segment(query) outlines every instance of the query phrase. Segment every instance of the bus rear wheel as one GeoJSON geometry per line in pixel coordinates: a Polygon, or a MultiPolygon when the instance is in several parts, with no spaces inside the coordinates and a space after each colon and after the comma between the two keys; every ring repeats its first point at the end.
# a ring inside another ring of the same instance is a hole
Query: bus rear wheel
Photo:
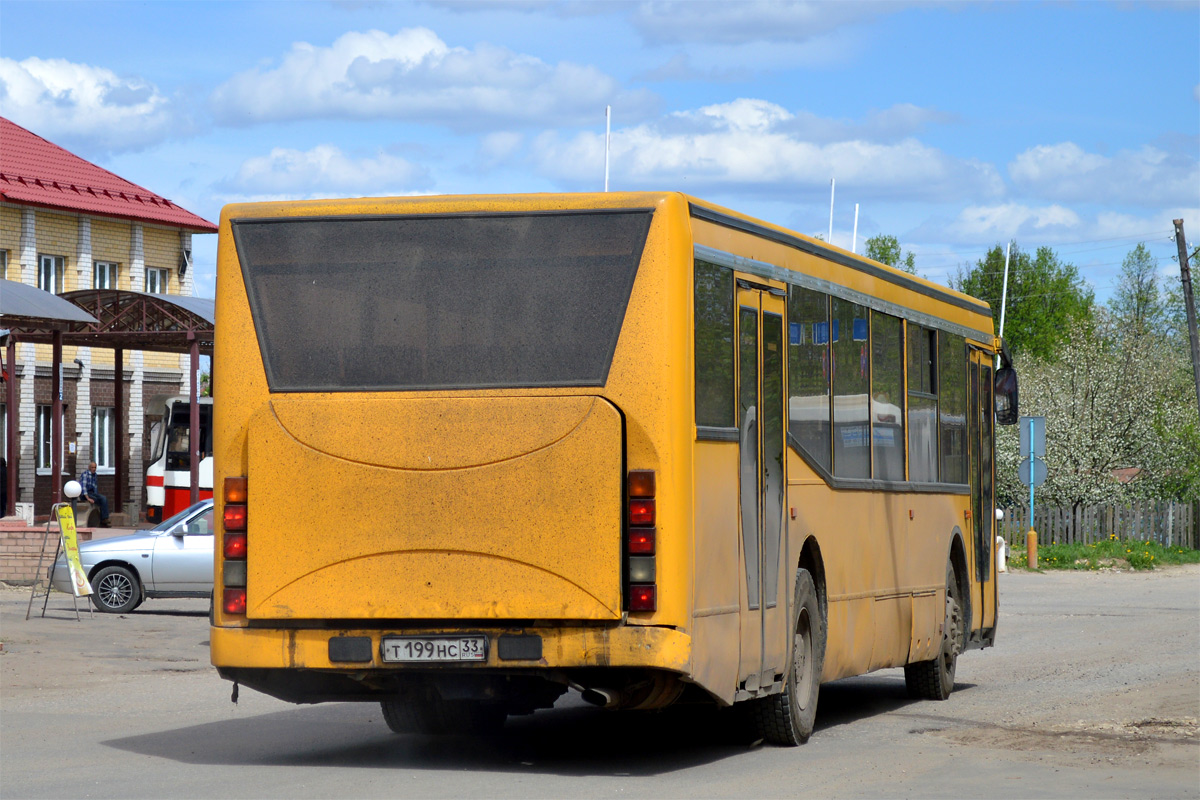
{"type": "Polygon", "coordinates": [[[795,602],[796,616],[792,647],[792,658],[783,693],[752,701],[751,711],[757,732],[765,741],[786,746],[797,746],[806,743],[814,728],[826,639],[825,622],[821,613],[814,580],[807,570],[801,569],[797,571],[795,602]]]}
{"type": "Polygon", "coordinates": [[[400,734],[416,733],[431,735],[485,735],[497,732],[502,728],[507,715],[504,708],[496,704],[473,701],[447,701],[434,695],[380,701],[385,722],[391,731],[400,734]]]}
{"type": "Polygon", "coordinates": [[[936,658],[906,665],[904,669],[906,688],[909,696],[921,699],[946,700],[953,691],[957,657],[963,648],[963,624],[957,577],[953,565],[947,565],[945,598],[945,616],[941,651],[936,658]]]}

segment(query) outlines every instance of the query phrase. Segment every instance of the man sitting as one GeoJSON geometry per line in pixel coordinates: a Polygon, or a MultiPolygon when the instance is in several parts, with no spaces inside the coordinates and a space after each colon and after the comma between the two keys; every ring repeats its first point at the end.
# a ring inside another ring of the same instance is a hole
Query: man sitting
{"type": "Polygon", "coordinates": [[[96,476],[97,463],[91,460],[86,471],[81,474],[80,482],[82,489],[81,498],[96,505],[99,509],[101,514],[101,527],[110,527],[107,497],[99,493],[96,476]]]}

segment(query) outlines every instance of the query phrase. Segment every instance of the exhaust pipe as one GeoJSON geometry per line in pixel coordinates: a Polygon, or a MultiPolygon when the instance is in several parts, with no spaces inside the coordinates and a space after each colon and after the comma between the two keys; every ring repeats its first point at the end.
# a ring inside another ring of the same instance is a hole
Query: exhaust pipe
{"type": "Polygon", "coordinates": [[[608,708],[612,708],[616,706],[618,702],[618,697],[613,692],[603,689],[587,688],[582,691],[582,699],[591,704],[599,707],[608,708]]]}

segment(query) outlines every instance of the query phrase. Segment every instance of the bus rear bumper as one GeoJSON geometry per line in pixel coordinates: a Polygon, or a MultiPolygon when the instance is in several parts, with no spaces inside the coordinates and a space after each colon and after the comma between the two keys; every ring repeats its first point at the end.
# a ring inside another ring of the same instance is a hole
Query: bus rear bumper
{"type": "Polygon", "coordinates": [[[679,693],[665,690],[665,682],[682,686],[690,671],[691,636],[671,628],[625,625],[617,627],[561,627],[502,629],[462,627],[396,631],[211,627],[211,661],[223,676],[289,702],[306,703],[353,700],[377,700],[427,686],[486,694],[496,691],[497,681],[536,680],[555,684],[591,687],[631,686],[650,679],[661,687],[654,694],[665,698],[679,693]],[[436,636],[482,634],[488,639],[485,662],[385,663],[382,656],[382,640],[398,636],[436,636]]]}

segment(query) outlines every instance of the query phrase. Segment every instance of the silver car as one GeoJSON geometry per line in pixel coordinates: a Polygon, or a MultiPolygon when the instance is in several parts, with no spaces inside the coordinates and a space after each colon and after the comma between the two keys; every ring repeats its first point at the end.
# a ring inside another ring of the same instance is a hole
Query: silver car
{"type": "MultiPolygon", "coordinates": [[[[88,576],[93,592],[90,599],[100,612],[123,613],[133,610],[147,597],[210,597],[213,589],[214,537],[214,502],[208,498],[150,529],[126,536],[84,542],[79,545],[81,563],[88,576]]],[[[50,571],[51,584],[58,590],[69,594],[72,590],[65,555],[61,555],[50,571]]]]}

